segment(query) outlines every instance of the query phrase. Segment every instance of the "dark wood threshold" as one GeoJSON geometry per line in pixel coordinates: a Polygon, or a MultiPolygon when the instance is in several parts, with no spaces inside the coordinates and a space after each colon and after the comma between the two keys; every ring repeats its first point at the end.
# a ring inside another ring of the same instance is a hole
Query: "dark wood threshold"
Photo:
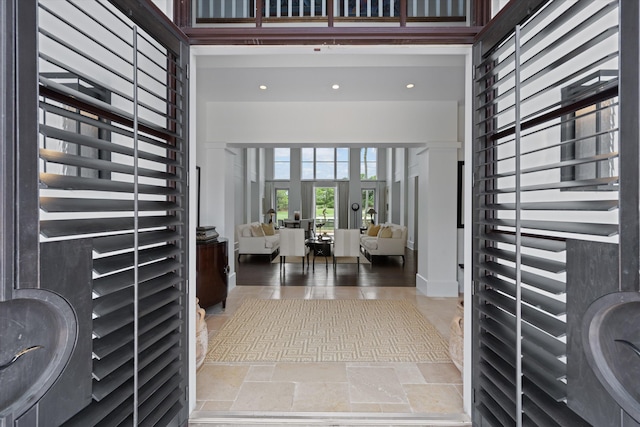
{"type": "Polygon", "coordinates": [[[327,27],[247,28],[196,28],[186,27],[182,29],[189,39],[191,45],[267,45],[290,44],[302,45],[309,44],[350,44],[354,45],[365,44],[439,44],[472,44],[477,34],[481,31],[482,27],[450,26],[452,27],[327,27]]]}

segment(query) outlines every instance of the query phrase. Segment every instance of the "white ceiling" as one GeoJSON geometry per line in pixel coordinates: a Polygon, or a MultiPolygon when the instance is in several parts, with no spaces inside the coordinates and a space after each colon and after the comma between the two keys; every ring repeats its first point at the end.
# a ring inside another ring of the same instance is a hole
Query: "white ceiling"
{"type": "Polygon", "coordinates": [[[441,54],[369,53],[326,46],[310,47],[297,48],[293,51],[268,49],[255,51],[197,56],[197,94],[199,102],[288,102],[295,101],[318,102],[360,101],[426,101],[453,100],[461,102],[464,98],[464,55],[441,54]],[[335,82],[341,86],[339,90],[330,89],[335,82]],[[268,90],[259,90],[261,84],[268,85],[268,90]],[[412,89],[405,88],[408,82],[416,86],[412,89]]]}

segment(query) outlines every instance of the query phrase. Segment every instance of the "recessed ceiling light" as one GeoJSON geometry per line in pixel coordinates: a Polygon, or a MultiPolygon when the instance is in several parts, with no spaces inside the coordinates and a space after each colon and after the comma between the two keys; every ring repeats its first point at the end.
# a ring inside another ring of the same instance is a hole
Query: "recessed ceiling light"
{"type": "Polygon", "coordinates": [[[332,87],[332,89],[336,90],[340,88],[341,87],[337,84],[333,84],[332,87]]]}
{"type": "Polygon", "coordinates": [[[412,83],[410,83],[406,85],[406,88],[410,89],[414,88],[415,85],[412,83]]]}
{"type": "Polygon", "coordinates": [[[267,88],[267,86],[265,85],[261,85],[260,84],[259,89],[264,90],[268,89],[267,88]]]}

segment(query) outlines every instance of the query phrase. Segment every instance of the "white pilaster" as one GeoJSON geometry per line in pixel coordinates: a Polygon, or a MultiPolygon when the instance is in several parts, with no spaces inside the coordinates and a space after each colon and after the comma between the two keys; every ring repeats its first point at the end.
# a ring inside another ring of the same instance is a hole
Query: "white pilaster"
{"type": "Polygon", "coordinates": [[[456,262],[457,256],[457,225],[456,221],[457,203],[457,163],[459,143],[428,143],[426,149],[419,153],[420,172],[419,177],[419,187],[420,195],[418,208],[420,221],[418,229],[418,240],[420,247],[418,254],[418,268],[416,276],[416,286],[424,295],[436,297],[458,297],[458,288],[456,262]]]}
{"type": "Polygon", "coordinates": [[[220,236],[228,239],[229,268],[230,270],[228,278],[230,290],[234,287],[236,279],[234,249],[235,205],[234,176],[235,152],[227,148],[225,143],[205,143],[198,145],[197,151],[198,163],[201,168],[200,204],[201,208],[200,220],[201,226],[215,226],[220,236]]]}

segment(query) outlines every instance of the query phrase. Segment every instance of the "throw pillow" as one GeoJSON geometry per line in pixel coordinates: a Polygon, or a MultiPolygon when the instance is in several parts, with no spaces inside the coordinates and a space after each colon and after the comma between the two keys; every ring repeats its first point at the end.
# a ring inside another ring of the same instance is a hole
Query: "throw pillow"
{"type": "Polygon", "coordinates": [[[385,226],[382,226],[378,235],[379,238],[391,238],[393,233],[391,229],[391,227],[385,226]]]}
{"type": "Polygon", "coordinates": [[[275,234],[275,231],[273,227],[273,224],[268,224],[262,223],[261,225],[265,236],[270,236],[275,234]]]}
{"type": "Polygon", "coordinates": [[[265,234],[260,224],[255,224],[257,225],[251,225],[251,231],[252,237],[263,237],[266,235],[265,234]]]}
{"type": "Polygon", "coordinates": [[[369,236],[376,237],[378,234],[380,229],[380,225],[372,225],[368,230],[367,235],[369,236]]]}
{"type": "Polygon", "coordinates": [[[251,233],[251,229],[250,226],[245,226],[247,227],[243,227],[242,232],[242,237],[252,237],[251,233]]]}

